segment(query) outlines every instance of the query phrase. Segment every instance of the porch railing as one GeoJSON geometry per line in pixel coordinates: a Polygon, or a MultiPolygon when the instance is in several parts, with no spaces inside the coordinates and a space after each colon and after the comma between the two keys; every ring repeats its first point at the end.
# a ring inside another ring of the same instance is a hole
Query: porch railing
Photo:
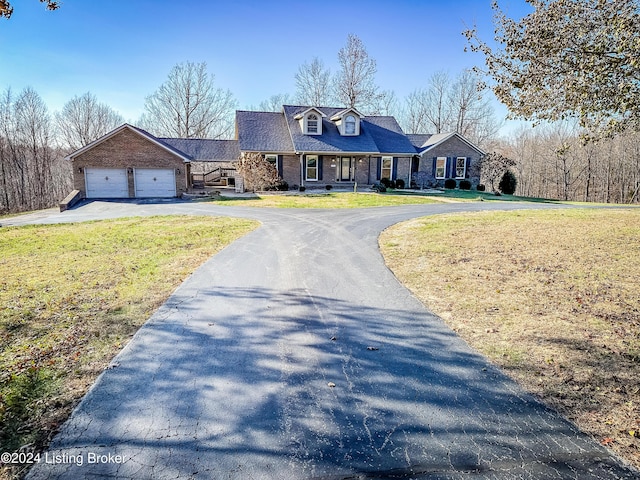
{"type": "Polygon", "coordinates": [[[217,167],[210,171],[205,173],[191,173],[192,183],[193,187],[199,187],[210,186],[218,184],[224,180],[235,176],[236,169],[229,167],[217,167]]]}

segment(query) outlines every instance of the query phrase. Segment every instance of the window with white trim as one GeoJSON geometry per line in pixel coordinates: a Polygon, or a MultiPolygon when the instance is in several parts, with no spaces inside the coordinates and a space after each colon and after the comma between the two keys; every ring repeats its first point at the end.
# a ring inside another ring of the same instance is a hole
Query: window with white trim
{"type": "Polygon", "coordinates": [[[438,179],[444,179],[446,176],[447,158],[445,157],[438,157],[436,160],[435,174],[435,178],[438,179]]]}
{"type": "Polygon", "coordinates": [[[306,181],[318,181],[318,155],[308,155],[306,158],[306,181]]]}
{"type": "Polygon", "coordinates": [[[319,132],[318,122],[319,122],[318,116],[315,114],[309,114],[307,118],[307,134],[318,134],[319,132]]]}
{"type": "Polygon", "coordinates": [[[351,115],[347,115],[344,120],[345,122],[344,129],[345,135],[355,135],[356,133],[356,120],[355,116],[351,115]]]}
{"type": "Polygon", "coordinates": [[[382,157],[381,164],[381,174],[380,178],[386,178],[390,180],[392,179],[393,159],[393,157],[382,157]]]}
{"type": "MultiPolygon", "coordinates": [[[[278,159],[277,155],[273,154],[266,154],[264,158],[265,158],[266,161],[272,164],[273,164],[276,169],[277,172],[278,170],[278,164],[277,159],[278,159]]],[[[278,172],[279,174],[281,173],[279,172],[278,172]]]]}
{"type": "Polygon", "coordinates": [[[459,179],[464,179],[466,174],[466,157],[457,157],[456,162],[456,178],[459,179]]]}

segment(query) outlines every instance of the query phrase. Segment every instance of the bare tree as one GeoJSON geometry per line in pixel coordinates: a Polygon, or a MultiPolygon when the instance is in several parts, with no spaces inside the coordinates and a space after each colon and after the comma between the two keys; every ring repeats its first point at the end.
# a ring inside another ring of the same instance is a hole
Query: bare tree
{"type": "Polygon", "coordinates": [[[316,57],[309,64],[305,63],[300,66],[295,76],[296,86],[296,101],[302,105],[315,106],[325,106],[331,104],[333,99],[332,97],[330,79],[330,70],[324,66],[324,63],[316,57]]]}
{"type": "Polygon", "coordinates": [[[340,69],[334,80],[334,89],[337,100],[347,107],[354,107],[360,109],[366,114],[375,109],[379,95],[377,86],[375,82],[375,77],[377,70],[376,61],[370,57],[361,39],[355,35],[349,33],[345,47],[341,48],[338,54],[340,69]]]}
{"type": "Polygon", "coordinates": [[[427,126],[427,119],[425,110],[423,107],[423,101],[424,91],[420,89],[416,89],[405,98],[404,105],[399,119],[405,133],[413,134],[429,132],[430,130],[427,126]]]}
{"type": "Polygon", "coordinates": [[[405,112],[403,120],[407,133],[441,133],[451,130],[451,103],[449,99],[452,80],[446,72],[441,71],[432,74],[424,88],[419,88],[410,93],[405,100],[405,112]]]}
{"type": "Polygon", "coordinates": [[[378,94],[375,102],[375,106],[372,106],[368,113],[372,115],[395,116],[399,111],[399,107],[398,100],[396,96],[394,91],[390,90],[384,90],[378,94]]]}
{"type": "Polygon", "coordinates": [[[441,71],[435,73],[431,76],[426,90],[424,90],[421,99],[422,107],[429,126],[428,132],[439,134],[451,129],[451,119],[453,103],[450,99],[451,94],[450,89],[452,82],[451,77],[445,72],[441,71]]]}
{"type": "Polygon", "coordinates": [[[500,152],[507,157],[517,160],[518,181],[518,195],[567,200],[592,201],[617,203],[640,202],[636,191],[640,192],[640,134],[631,132],[617,135],[612,138],[601,138],[596,142],[583,143],[585,132],[577,126],[577,120],[566,122],[555,122],[551,124],[540,125],[535,128],[523,128],[513,133],[500,147],[500,152]]]}
{"type": "Polygon", "coordinates": [[[237,104],[231,92],[214,86],[214,74],[207,74],[207,64],[187,62],[175,65],[169,74],[166,82],[162,84],[156,92],[146,98],[144,106],[145,112],[140,121],[141,125],[159,136],[186,138],[229,138],[233,131],[233,115],[237,104]]]}
{"type": "Polygon", "coordinates": [[[0,210],[13,212],[48,207],[56,203],[70,191],[71,175],[67,164],[61,161],[61,153],[53,147],[52,123],[46,105],[38,94],[31,88],[26,88],[19,95],[14,96],[11,89],[7,89],[0,98],[0,210]]]}
{"type": "Polygon", "coordinates": [[[53,152],[51,148],[52,136],[51,119],[46,105],[36,91],[28,87],[17,97],[14,107],[16,122],[16,135],[18,143],[23,147],[24,162],[26,175],[22,178],[26,181],[27,195],[26,202],[30,208],[42,208],[46,206],[50,195],[52,186],[50,182],[53,152]]]}
{"type": "Polygon", "coordinates": [[[500,125],[495,117],[494,110],[489,99],[481,91],[479,78],[468,70],[461,73],[451,87],[447,95],[448,111],[450,116],[448,128],[470,139],[479,145],[483,145],[490,138],[497,135],[500,125]]]}
{"type": "Polygon", "coordinates": [[[97,98],[91,92],[87,92],[81,96],[75,96],[64,105],[61,111],[55,114],[56,125],[59,137],[70,151],[77,150],[106,134],[124,122],[123,117],[106,104],[98,102],[97,98]]]}
{"type": "Polygon", "coordinates": [[[281,112],[283,105],[290,104],[292,100],[289,94],[285,93],[283,94],[279,94],[273,95],[268,99],[261,102],[257,108],[251,108],[251,110],[257,110],[265,112],[281,112]]]}
{"type": "MultiPolygon", "coordinates": [[[[13,8],[8,0],[0,0],[0,18],[4,17],[9,19],[13,13],[14,9],[13,8]]],[[[46,10],[55,10],[59,8],[61,2],[50,0],[38,0],[42,3],[46,3],[46,10]]]]}
{"type": "Polygon", "coordinates": [[[425,88],[416,89],[405,98],[405,108],[402,120],[405,130],[410,133],[433,133],[456,132],[468,138],[481,147],[485,145],[497,135],[500,125],[495,116],[493,108],[489,100],[479,89],[479,82],[476,76],[467,71],[463,72],[454,80],[444,71],[433,73],[425,88]]]}
{"type": "Polygon", "coordinates": [[[276,167],[271,163],[264,159],[260,153],[250,152],[242,154],[239,160],[235,164],[236,171],[244,178],[244,185],[247,190],[258,191],[270,188],[275,187],[281,183],[276,167]]]}

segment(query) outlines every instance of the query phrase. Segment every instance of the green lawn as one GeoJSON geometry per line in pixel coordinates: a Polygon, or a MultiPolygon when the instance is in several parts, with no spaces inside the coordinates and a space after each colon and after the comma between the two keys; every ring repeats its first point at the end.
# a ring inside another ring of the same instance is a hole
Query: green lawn
{"type": "Polygon", "coordinates": [[[285,195],[270,194],[258,195],[252,198],[220,197],[214,200],[216,204],[234,206],[269,207],[280,208],[334,208],[338,209],[374,207],[415,204],[437,203],[438,199],[421,196],[406,196],[388,194],[331,192],[332,193],[316,193],[285,195]]]}
{"type": "MultiPolygon", "coordinates": [[[[176,287],[204,261],[230,243],[258,226],[258,222],[238,219],[184,216],[172,216],[113,220],[75,224],[0,228],[0,452],[13,452],[25,445],[41,448],[111,359],[176,287]]],[[[9,472],[4,466],[0,476],[20,475],[20,469],[9,472]]]]}
{"type": "MultiPolygon", "coordinates": [[[[451,190],[447,189],[437,193],[431,191],[409,190],[390,190],[384,193],[366,192],[355,193],[339,192],[292,194],[259,194],[249,197],[228,197],[222,196],[212,199],[213,202],[220,205],[258,207],[285,208],[359,208],[402,205],[431,203],[489,201],[547,203],[564,204],[562,203],[581,204],[580,202],[566,202],[548,199],[510,195],[504,195],[498,196],[493,193],[481,192],[474,190],[451,190]]],[[[587,203],[581,203],[585,205],[594,205],[587,203]]]]}

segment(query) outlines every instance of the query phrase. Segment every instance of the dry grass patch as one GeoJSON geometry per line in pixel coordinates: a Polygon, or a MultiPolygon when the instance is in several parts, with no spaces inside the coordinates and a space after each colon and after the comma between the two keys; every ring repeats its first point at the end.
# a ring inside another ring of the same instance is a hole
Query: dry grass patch
{"type": "Polygon", "coordinates": [[[428,217],[399,224],[382,233],[380,243],[386,262],[400,280],[471,345],[486,355],[528,390],[572,420],[582,429],[640,468],[640,291],[637,271],[640,264],[640,210],[618,210],[604,209],[477,213],[428,217]]]}
{"type": "MultiPolygon", "coordinates": [[[[28,451],[39,450],[46,444],[97,376],[151,314],[190,273],[212,255],[257,226],[257,222],[236,219],[187,216],[124,219],[67,225],[38,226],[0,229],[0,452],[14,452],[21,448],[28,451]]],[[[24,469],[17,467],[12,470],[0,466],[0,477],[20,476],[24,469]]]]}

